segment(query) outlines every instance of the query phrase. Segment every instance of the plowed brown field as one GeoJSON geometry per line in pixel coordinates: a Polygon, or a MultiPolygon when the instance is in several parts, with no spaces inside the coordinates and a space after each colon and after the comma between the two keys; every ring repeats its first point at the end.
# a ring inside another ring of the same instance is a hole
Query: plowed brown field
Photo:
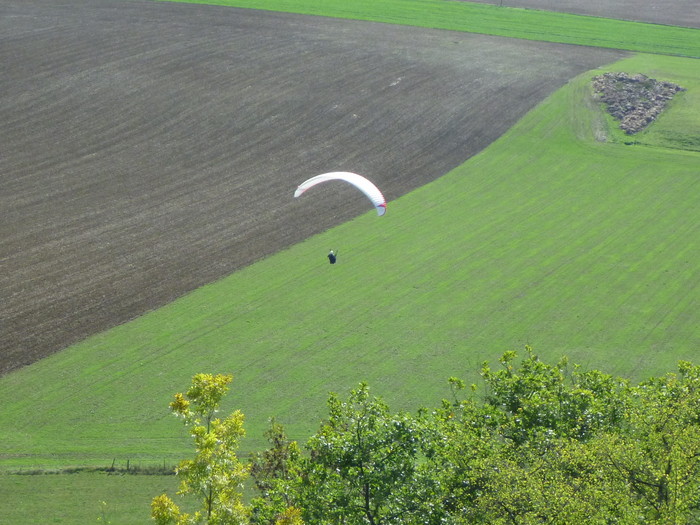
{"type": "Polygon", "coordinates": [[[4,0],[0,6],[0,209],[2,213],[0,232],[0,374],[31,363],[85,337],[128,320],[369,209],[354,192],[319,192],[312,207],[291,198],[296,185],[309,176],[332,170],[351,170],[371,177],[391,200],[442,175],[493,141],[537,103],[576,74],[621,57],[614,51],[520,41],[443,31],[206,6],[119,0],[4,0]]]}

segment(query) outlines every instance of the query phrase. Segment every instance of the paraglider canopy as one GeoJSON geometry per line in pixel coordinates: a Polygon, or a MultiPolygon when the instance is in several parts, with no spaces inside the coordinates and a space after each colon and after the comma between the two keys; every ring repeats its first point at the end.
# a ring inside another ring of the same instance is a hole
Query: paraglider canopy
{"type": "Polygon", "coordinates": [[[349,172],[331,172],[312,177],[299,185],[294,194],[295,198],[300,196],[308,189],[322,182],[337,180],[346,182],[354,186],[365,194],[370,199],[380,217],[386,213],[386,201],[380,190],[368,179],[360,175],[349,172]]]}

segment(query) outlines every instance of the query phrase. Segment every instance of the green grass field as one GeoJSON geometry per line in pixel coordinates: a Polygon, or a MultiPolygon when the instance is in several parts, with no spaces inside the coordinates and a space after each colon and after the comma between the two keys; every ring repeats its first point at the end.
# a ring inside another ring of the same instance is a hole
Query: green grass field
{"type": "Polygon", "coordinates": [[[174,0],[179,1],[296,13],[461,31],[526,39],[619,49],[648,53],[656,53],[700,58],[700,30],[696,29],[527,9],[503,7],[476,3],[447,0],[326,0],[322,2],[315,0],[174,0]]]}
{"type": "MultiPolygon", "coordinates": [[[[700,208],[696,204],[700,154],[690,151],[599,142],[592,137],[610,132],[600,111],[588,101],[591,73],[577,79],[545,101],[491,147],[441,179],[390,204],[388,214],[380,219],[372,212],[201,289],[168,306],[0,379],[0,395],[6,400],[1,417],[2,467],[106,464],[116,458],[171,463],[189,451],[184,431],[166,408],[173,393],[186,388],[192,375],[201,371],[234,373],[234,385],[226,408],[240,407],[247,416],[249,435],[245,450],[260,448],[268,417],[276,416],[289,427],[291,436],[303,441],[318,427],[328,390],[345,391],[364,379],[396,409],[436,404],[447,393],[446,378],[456,375],[474,381],[480,363],[529,343],[548,360],[566,354],[574,362],[636,379],[672,370],[679,359],[695,359],[699,341],[698,277],[700,208]],[[329,247],[340,249],[339,265],[332,267],[324,259],[329,247]]],[[[700,88],[700,61],[640,55],[613,67],[680,81],[692,94],[700,88]]],[[[700,108],[686,96],[674,104],[666,120],[682,115],[697,125],[700,108]]],[[[698,136],[697,126],[687,135],[698,136]]]]}
{"type": "Polygon", "coordinates": [[[141,525],[148,522],[150,501],[154,496],[164,492],[172,494],[177,490],[178,479],[174,476],[161,476],[109,475],[102,473],[83,473],[52,475],[0,475],[0,521],[7,524],[33,523],[75,525],[80,524],[109,523],[123,525],[141,525]]]}

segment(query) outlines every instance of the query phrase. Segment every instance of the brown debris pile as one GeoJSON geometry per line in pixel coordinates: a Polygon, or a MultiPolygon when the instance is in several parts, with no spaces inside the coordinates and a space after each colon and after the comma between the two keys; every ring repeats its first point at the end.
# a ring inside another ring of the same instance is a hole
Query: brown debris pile
{"type": "Polygon", "coordinates": [[[626,73],[606,73],[593,78],[593,88],[598,99],[606,104],[608,112],[616,119],[620,121],[620,128],[629,135],[639,132],[656,119],[663,110],[670,99],[678,92],[685,89],[676,84],[650,78],[642,74],[630,75],[626,73]]]}

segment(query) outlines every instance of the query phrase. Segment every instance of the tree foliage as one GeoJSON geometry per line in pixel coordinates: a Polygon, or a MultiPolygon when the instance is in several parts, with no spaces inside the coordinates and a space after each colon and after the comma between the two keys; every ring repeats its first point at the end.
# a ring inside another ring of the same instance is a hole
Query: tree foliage
{"type": "Polygon", "coordinates": [[[260,523],[297,524],[303,523],[300,510],[294,506],[296,501],[297,488],[301,474],[301,463],[302,453],[297,443],[288,439],[283,426],[273,419],[266,435],[270,448],[253,456],[251,462],[251,473],[259,496],[252,500],[252,512],[253,522],[260,523]]]}
{"type": "Polygon", "coordinates": [[[485,363],[481,369],[484,391],[457,378],[449,378],[450,395],[434,409],[421,409],[414,414],[394,411],[363,382],[345,397],[332,393],[328,400],[328,418],[303,446],[288,439],[281,424],[273,420],[267,434],[269,449],[254,456],[249,465],[242,465],[233,454],[243,433],[242,416],[237,412],[223,422],[212,417],[231,378],[226,376],[199,377],[185,396],[177,395],[170,408],[184,419],[195,439],[196,457],[181,464],[182,493],[197,493],[204,503],[204,510],[191,517],[185,514],[165,495],[153,499],[153,516],[157,523],[243,523],[277,525],[326,524],[571,524],[679,524],[700,523],[700,367],[681,361],[678,371],[634,385],[596,370],[586,371],[563,360],[551,365],[543,362],[528,347],[520,361],[515,352],[506,352],[495,369],[485,363]],[[235,489],[250,471],[257,495],[246,508],[235,489]]]}
{"type": "Polygon", "coordinates": [[[422,503],[415,492],[420,486],[420,477],[417,466],[422,444],[422,434],[419,423],[408,414],[393,414],[381,399],[370,395],[369,388],[365,383],[351,391],[347,401],[332,393],[328,401],[329,419],[306,444],[310,455],[303,465],[301,501],[305,518],[309,523],[385,524],[409,522],[409,517],[421,511],[422,503]]]}
{"type": "Polygon", "coordinates": [[[249,466],[241,462],[235,453],[245,433],[243,423],[244,417],[240,411],[236,411],[224,419],[216,418],[221,400],[228,390],[232,377],[228,375],[196,374],[193,378],[191,386],[185,395],[178,393],[170,404],[171,411],[183,420],[194,442],[195,454],[193,459],[183,460],[177,468],[177,474],[180,478],[180,495],[194,494],[202,503],[202,508],[193,514],[182,513],[177,505],[165,494],[157,497],[152,501],[152,517],[159,525],[174,524],[180,525],[202,523],[229,525],[248,523],[248,508],[242,503],[241,491],[242,485],[249,473],[249,466]]]}

